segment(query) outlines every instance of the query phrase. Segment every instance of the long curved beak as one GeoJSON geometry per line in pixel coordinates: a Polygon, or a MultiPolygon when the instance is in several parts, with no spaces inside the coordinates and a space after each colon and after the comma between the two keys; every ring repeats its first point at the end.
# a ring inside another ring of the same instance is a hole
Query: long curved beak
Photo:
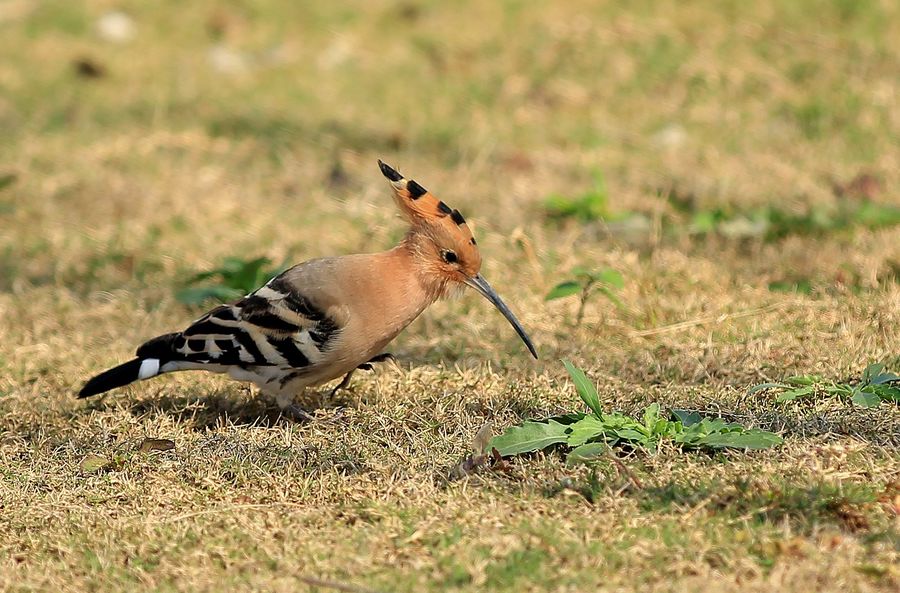
{"type": "Polygon", "coordinates": [[[515,316],[484,278],[479,273],[473,277],[466,279],[466,284],[474,289],[491,302],[504,316],[510,323],[536,360],[538,357],[535,347],[515,316]]]}

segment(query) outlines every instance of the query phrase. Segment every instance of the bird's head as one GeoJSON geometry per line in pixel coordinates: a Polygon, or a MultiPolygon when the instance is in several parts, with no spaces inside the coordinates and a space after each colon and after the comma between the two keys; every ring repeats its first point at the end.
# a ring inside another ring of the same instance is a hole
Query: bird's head
{"type": "Polygon", "coordinates": [[[394,192],[395,201],[412,227],[406,241],[414,250],[422,274],[441,297],[457,287],[469,286],[486,298],[505,316],[535,358],[537,358],[535,347],[515,316],[480,273],[482,259],[475,239],[462,214],[446,205],[414,180],[405,178],[393,168],[379,160],[381,171],[390,182],[394,192]]]}

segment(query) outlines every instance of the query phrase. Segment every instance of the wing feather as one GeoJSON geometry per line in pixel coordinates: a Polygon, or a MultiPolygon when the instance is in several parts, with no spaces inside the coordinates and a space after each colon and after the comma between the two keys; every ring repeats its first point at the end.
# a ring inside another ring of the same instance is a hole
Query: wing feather
{"type": "Polygon", "coordinates": [[[154,352],[164,347],[171,353],[170,359],[219,365],[287,367],[301,371],[313,366],[320,360],[332,341],[341,330],[339,323],[330,317],[309,298],[297,290],[282,274],[251,294],[232,304],[218,306],[196,321],[180,334],[169,334],[164,345],[154,344],[154,352]]]}

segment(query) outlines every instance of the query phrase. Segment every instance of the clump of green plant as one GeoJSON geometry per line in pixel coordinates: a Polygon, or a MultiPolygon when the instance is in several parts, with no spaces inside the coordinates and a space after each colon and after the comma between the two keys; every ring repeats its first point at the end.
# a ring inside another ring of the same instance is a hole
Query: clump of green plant
{"type": "Polygon", "coordinates": [[[558,219],[575,218],[585,222],[589,222],[597,220],[610,220],[614,217],[608,206],[608,193],[604,177],[598,170],[593,173],[594,183],[591,189],[577,196],[571,196],[560,194],[552,194],[545,199],[544,208],[550,218],[558,219]]]}
{"type": "Polygon", "coordinates": [[[894,205],[868,201],[841,200],[834,209],[824,205],[815,205],[805,212],[793,213],[772,205],[751,211],[730,213],[720,209],[698,211],[693,214],[689,228],[691,233],[698,235],[716,234],[728,237],[761,237],[768,240],[776,240],[792,235],[818,235],[849,230],[856,226],[874,230],[900,224],[900,208],[894,205]]]}
{"type": "Polygon", "coordinates": [[[492,439],[490,445],[503,457],[541,450],[554,445],[564,445],[569,448],[567,462],[587,461],[605,454],[610,446],[627,445],[655,452],[662,440],[669,440],[684,449],[765,449],[781,444],[784,440],[774,433],[760,429],[748,428],[719,419],[702,418],[698,413],[679,410],[673,410],[671,419],[662,418],[658,403],[648,405],[639,419],[616,412],[604,413],[596,389],[583,372],[568,361],[563,361],[581,399],[592,413],[575,412],[541,421],[527,421],[520,425],[508,428],[504,433],[492,439]]]}
{"type": "Polygon", "coordinates": [[[195,284],[203,281],[218,278],[218,283],[201,286],[193,286],[182,289],[176,293],[177,300],[188,305],[199,305],[209,300],[215,300],[223,302],[239,298],[257,289],[284,268],[270,268],[271,260],[265,257],[261,257],[247,260],[236,257],[226,257],[220,267],[209,271],[199,273],[190,278],[185,284],[195,284]]]}
{"type": "Polygon", "coordinates": [[[614,292],[624,287],[623,277],[618,271],[607,268],[592,271],[579,267],[572,270],[573,278],[562,282],[553,287],[545,297],[545,301],[550,301],[578,294],[580,302],[575,321],[576,326],[581,324],[588,301],[594,292],[598,292],[607,298],[620,309],[624,309],[624,305],[614,292]]]}
{"type": "Polygon", "coordinates": [[[900,402],[900,375],[885,370],[885,365],[881,363],[872,363],[865,368],[859,381],[855,383],[835,382],[816,375],[798,375],[789,377],[782,383],[761,383],[750,388],[750,394],[766,390],[773,390],[777,393],[775,402],[782,403],[810,396],[823,395],[848,399],[855,405],[866,408],[878,406],[882,401],[900,402]]]}
{"type": "MultiPolygon", "coordinates": [[[[667,192],[667,200],[674,210],[688,219],[687,232],[697,236],[717,235],[734,238],[760,238],[768,240],[776,240],[791,235],[820,235],[849,230],[855,227],[874,229],[900,225],[900,207],[890,203],[876,201],[871,198],[879,191],[879,181],[871,176],[861,174],[847,185],[835,187],[836,202],[832,204],[815,203],[811,205],[804,211],[795,212],[774,204],[752,209],[741,209],[735,206],[705,207],[697,203],[696,196],[673,189],[667,192]]],[[[683,229],[676,222],[669,219],[667,223],[677,232],[683,229]]]]}

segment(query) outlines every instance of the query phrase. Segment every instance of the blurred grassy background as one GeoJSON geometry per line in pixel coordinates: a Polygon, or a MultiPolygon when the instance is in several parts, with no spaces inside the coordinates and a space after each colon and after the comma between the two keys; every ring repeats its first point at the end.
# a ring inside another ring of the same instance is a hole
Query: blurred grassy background
{"type": "Polygon", "coordinates": [[[1,0],[0,15],[0,398],[4,538],[0,582],[7,589],[145,586],[162,590],[200,589],[225,580],[235,587],[293,588],[292,570],[406,590],[546,590],[641,583],[660,589],[833,589],[866,591],[896,586],[896,514],[880,510],[898,476],[896,405],[863,412],[835,402],[785,408],[744,394],[747,384],[805,371],[846,379],[874,360],[900,367],[900,4],[887,0],[553,2],[397,1],[346,2],[1,0]],[[542,361],[534,366],[503,320],[474,297],[437,304],[399,339],[394,350],[414,372],[355,378],[357,406],[316,428],[276,423],[270,402],[248,402],[240,387],[210,376],[186,375],[142,385],[84,407],[70,397],[83,378],[127,356],[138,342],[180,326],[200,311],[174,299],[189,277],[234,256],[295,263],[314,256],[386,249],[403,234],[375,159],[398,166],[472,220],[485,258],[485,274],[518,314],[541,348],[542,361]],[[611,477],[589,505],[562,486],[588,477],[546,455],[517,461],[516,475],[473,478],[471,490],[442,482],[484,420],[506,423],[572,408],[558,357],[571,357],[600,382],[605,406],[635,410],[650,401],[716,409],[787,434],[784,453],[687,460],[675,453],[630,460],[650,489],[622,497],[622,483],[611,477]],[[576,327],[576,299],[544,303],[543,296],[576,266],[616,269],[623,277],[619,306],[597,297],[576,327]],[[78,465],[89,452],[123,451],[146,435],[173,438],[179,450],[86,478],[78,465]],[[736,480],[750,479],[751,525],[716,493],[724,461],[736,480]],[[849,519],[844,504],[870,521],[865,530],[849,519]],[[212,510],[236,508],[226,519],[212,510]]]}

